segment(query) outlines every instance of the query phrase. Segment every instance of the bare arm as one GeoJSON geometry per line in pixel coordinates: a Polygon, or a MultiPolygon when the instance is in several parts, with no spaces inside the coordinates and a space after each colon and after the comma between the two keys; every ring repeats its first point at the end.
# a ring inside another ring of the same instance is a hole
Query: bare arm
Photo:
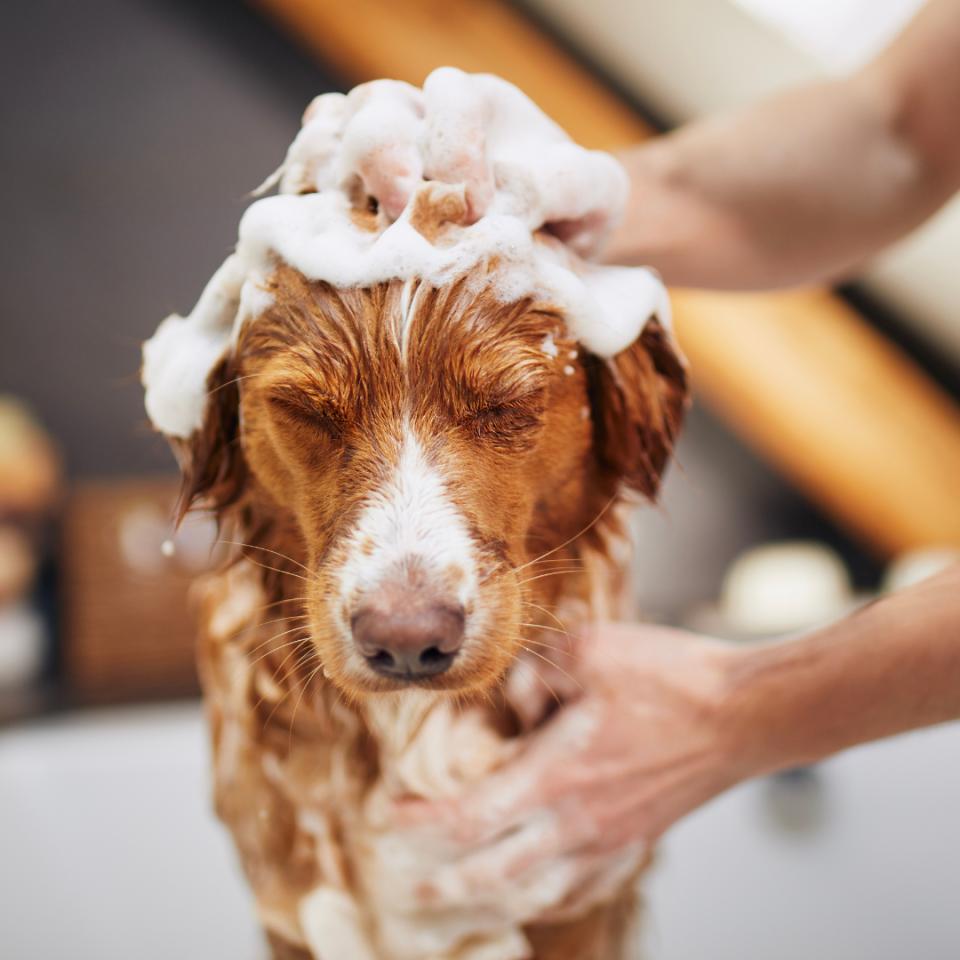
{"type": "Polygon", "coordinates": [[[915,587],[875,603],[829,627],[791,641],[756,647],[734,647],[660,627],[607,624],[588,639],[574,668],[585,694],[529,739],[511,764],[458,800],[439,804],[412,804],[398,809],[398,818],[413,828],[444,831],[461,858],[448,869],[457,876],[456,891],[485,890],[496,884],[535,887],[562,864],[569,891],[568,910],[577,911],[602,894],[607,880],[680,818],[733,785],[751,777],[826,757],[847,747],[960,717],[960,570],[958,566],[915,587]]]}
{"type": "Polygon", "coordinates": [[[931,0],[891,47],[857,74],[791,92],[733,114],[709,118],[621,155],[633,183],[628,215],[607,247],[608,260],[656,265],[670,284],[755,289],[839,278],[928,218],[960,187],[960,0],[931,0]]]}
{"type": "Polygon", "coordinates": [[[726,677],[732,734],[744,773],[749,776],[820,759],[847,747],[960,717],[960,567],[956,567],[911,589],[872,604],[844,620],[797,641],[760,648],[734,657],[726,677]]]}

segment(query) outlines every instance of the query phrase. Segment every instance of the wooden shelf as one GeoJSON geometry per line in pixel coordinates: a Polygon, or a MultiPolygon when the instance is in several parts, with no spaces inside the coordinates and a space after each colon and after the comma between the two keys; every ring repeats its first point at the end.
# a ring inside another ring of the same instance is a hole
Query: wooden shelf
{"type": "MultiPolygon", "coordinates": [[[[886,554],[929,544],[960,544],[960,408],[914,364],[839,297],[823,290],[755,295],[678,291],[675,298],[678,335],[691,361],[695,388],[741,437],[817,504],[874,549],[886,554]]],[[[386,76],[419,84],[434,67],[451,64],[469,71],[493,71],[520,86],[582,144],[610,150],[649,137],[654,132],[623,100],[520,13],[498,0],[257,0],[255,4],[284,25],[292,35],[350,83],[386,76]]]]}

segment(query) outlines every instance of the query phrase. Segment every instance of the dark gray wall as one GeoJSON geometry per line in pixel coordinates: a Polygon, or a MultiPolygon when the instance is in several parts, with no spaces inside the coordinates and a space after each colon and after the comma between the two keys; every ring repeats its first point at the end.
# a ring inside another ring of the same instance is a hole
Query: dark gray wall
{"type": "Polygon", "coordinates": [[[331,88],[329,80],[269,24],[239,3],[147,0],[34,0],[5,6],[1,53],[0,116],[3,150],[0,168],[3,225],[0,267],[0,392],[13,392],[27,399],[60,443],[73,476],[134,473],[173,468],[164,444],[148,431],[138,379],[139,345],[167,312],[190,310],[204,283],[232,245],[247,192],[278,164],[310,97],[331,88]]]}

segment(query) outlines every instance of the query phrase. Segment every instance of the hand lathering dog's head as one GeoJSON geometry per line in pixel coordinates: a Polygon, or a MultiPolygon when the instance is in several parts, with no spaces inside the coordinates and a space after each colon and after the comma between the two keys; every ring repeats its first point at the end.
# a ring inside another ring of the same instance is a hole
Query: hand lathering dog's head
{"type": "MultiPolygon", "coordinates": [[[[410,685],[462,691],[484,688],[501,676],[519,649],[525,599],[535,595],[537,570],[523,565],[579,533],[624,486],[653,498],[680,423],[686,394],[684,368],[662,326],[653,318],[635,343],[611,360],[596,359],[566,337],[563,317],[553,306],[527,299],[505,305],[475,277],[439,288],[414,281],[383,283],[369,288],[337,289],[281,266],[268,281],[273,304],[243,326],[235,346],[211,373],[204,425],[188,441],[179,441],[186,505],[196,502],[239,515],[246,538],[298,558],[305,569],[291,568],[304,603],[313,641],[328,677],[351,696],[410,685]]],[[[281,561],[254,552],[253,559],[273,565],[281,561]]]]}

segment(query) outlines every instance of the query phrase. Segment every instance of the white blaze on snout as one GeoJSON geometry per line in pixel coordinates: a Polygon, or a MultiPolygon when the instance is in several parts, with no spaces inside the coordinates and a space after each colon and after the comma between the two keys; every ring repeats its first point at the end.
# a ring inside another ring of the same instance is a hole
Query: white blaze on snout
{"type": "Polygon", "coordinates": [[[372,493],[346,545],[346,556],[340,580],[341,595],[348,609],[364,594],[374,591],[386,580],[401,578],[414,569],[423,576],[428,589],[435,588],[439,599],[460,603],[467,610],[476,590],[477,578],[474,545],[464,516],[451,499],[442,474],[427,461],[423,448],[416,436],[408,428],[395,469],[382,487],[372,493]]]}

